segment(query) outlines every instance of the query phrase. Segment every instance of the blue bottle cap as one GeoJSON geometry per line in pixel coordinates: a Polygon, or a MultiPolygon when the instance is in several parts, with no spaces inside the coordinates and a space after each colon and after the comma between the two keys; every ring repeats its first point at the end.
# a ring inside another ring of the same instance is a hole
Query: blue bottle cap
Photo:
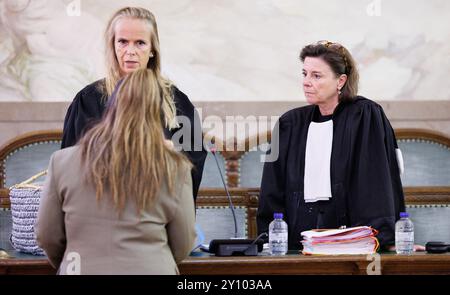
{"type": "Polygon", "coordinates": [[[283,213],[274,213],[274,219],[282,219],[283,217],[283,213]]]}
{"type": "Polygon", "coordinates": [[[409,214],[406,212],[400,212],[400,218],[405,218],[409,217],[409,214]]]}

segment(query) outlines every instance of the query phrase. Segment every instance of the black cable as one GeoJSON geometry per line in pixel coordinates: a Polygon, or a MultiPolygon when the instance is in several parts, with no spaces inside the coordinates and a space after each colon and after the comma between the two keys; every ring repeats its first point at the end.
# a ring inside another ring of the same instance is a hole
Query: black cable
{"type": "Polygon", "coordinates": [[[253,240],[253,242],[242,252],[244,253],[250,249],[253,245],[255,245],[256,242],[263,237],[267,236],[269,235],[265,232],[263,233],[262,233],[253,240]]]}

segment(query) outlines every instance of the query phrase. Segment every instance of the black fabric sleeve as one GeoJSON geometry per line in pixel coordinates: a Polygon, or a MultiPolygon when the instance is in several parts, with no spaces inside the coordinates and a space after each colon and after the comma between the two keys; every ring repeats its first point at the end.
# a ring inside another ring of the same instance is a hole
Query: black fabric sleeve
{"type": "Polygon", "coordinates": [[[77,121],[78,111],[78,107],[77,107],[79,99],[80,99],[81,93],[80,94],[79,92],[70,105],[66,113],[64,123],[62,141],[61,148],[64,148],[72,146],[76,144],[77,140],[78,137],[76,128],[75,123],[77,121]]]}
{"type": "Polygon", "coordinates": [[[398,210],[404,210],[403,193],[395,151],[396,143],[392,128],[381,107],[374,103],[364,103],[354,119],[352,132],[355,133],[351,163],[351,172],[349,181],[348,200],[348,210],[351,226],[369,225],[379,231],[378,238],[381,246],[392,244],[395,238],[395,222],[398,218],[398,210]]]}
{"type": "Polygon", "coordinates": [[[276,124],[272,133],[270,150],[266,154],[278,155],[275,161],[266,161],[264,165],[262,178],[257,216],[257,224],[258,234],[264,233],[268,233],[269,225],[273,218],[273,213],[276,212],[282,213],[286,216],[285,200],[286,192],[286,164],[291,136],[291,124],[285,117],[281,117],[276,124]]]}
{"type": "MultiPolygon", "coordinates": [[[[194,106],[186,95],[175,87],[173,87],[174,99],[177,111],[177,116],[185,116],[190,123],[190,138],[188,139],[190,144],[186,145],[184,141],[187,139],[182,138],[183,146],[188,148],[183,150],[183,151],[193,164],[192,175],[193,192],[194,200],[196,199],[202,178],[204,164],[206,159],[207,153],[203,145],[203,136],[201,122],[199,115],[194,106]]],[[[182,128],[182,123],[180,127],[171,131],[171,134],[174,134],[182,128]]]]}
{"type": "MultiPolygon", "coordinates": [[[[385,145],[390,176],[391,183],[394,201],[395,217],[396,222],[400,217],[400,212],[406,212],[404,196],[403,187],[400,175],[400,169],[398,165],[398,161],[396,151],[398,148],[397,139],[396,141],[395,133],[391,125],[382,108],[380,107],[381,116],[385,133],[385,145]]],[[[393,244],[395,240],[391,240],[389,244],[393,244]]]]}
{"type": "Polygon", "coordinates": [[[78,93],[73,100],[68,109],[65,117],[63,130],[63,134],[61,148],[69,147],[75,145],[89,127],[92,127],[102,116],[104,109],[101,99],[102,99],[102,94],[97,89],[98,81],[96,83],[89,85],[78,93]]]}

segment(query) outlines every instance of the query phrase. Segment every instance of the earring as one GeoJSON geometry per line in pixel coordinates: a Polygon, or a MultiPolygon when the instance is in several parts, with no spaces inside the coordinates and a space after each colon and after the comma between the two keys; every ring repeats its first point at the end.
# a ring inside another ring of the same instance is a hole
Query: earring
{"type": "Polygon", "coordinates": [[[150,57],[149,55],[150,58],[154,57],[153,53],[150,53],[150,57]]]}
{"type": "Polygon", "coordinates": [[[340,96],[341,92],[341,89],[338,88],[338,93],[340,96]]]}

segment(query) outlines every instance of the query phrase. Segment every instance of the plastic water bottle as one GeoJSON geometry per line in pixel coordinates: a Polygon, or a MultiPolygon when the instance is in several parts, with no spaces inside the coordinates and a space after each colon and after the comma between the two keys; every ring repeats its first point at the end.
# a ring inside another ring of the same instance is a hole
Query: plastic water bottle
{"type": "Polygon", "coordinates": [[[395,243],[396,253],[406,255],[412,254],[414,250],[414,226],[412,222],[409,218],[409,214],[405,212],[400,212],[400,219],[396,222],[395,229],[395,243]]]}
{"type": "Polygon", "coordinates": [[[269,228],[269,250],[271,255],[286,255],[288,248],[288,228],[287,224],[283,219],[283,213],[274,213],[274,220],[270,223],[269,228]]]}

